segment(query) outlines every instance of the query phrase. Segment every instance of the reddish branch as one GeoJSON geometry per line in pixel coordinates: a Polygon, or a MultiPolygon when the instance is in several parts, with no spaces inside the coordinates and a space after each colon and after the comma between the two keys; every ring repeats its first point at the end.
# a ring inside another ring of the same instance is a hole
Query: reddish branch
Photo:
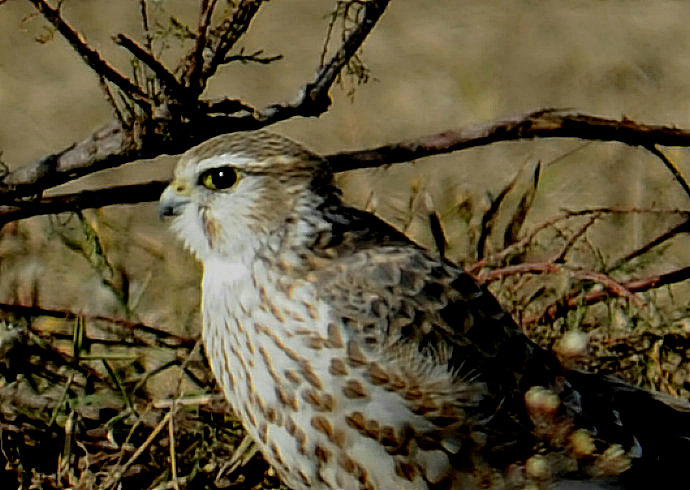
{"type": "Polygon", "coordinates": [[[480,282],[484,282],[503,279],[508,276],[517,275],[522,275],[528,273],[536,274],[547,273],[556,273],[564,271],[574,275],[582,280],[595,282],[602,285],[608,293],[618,296],[625,297],[641,305],[641,303],[624,284],[613,279],[605,274],[594,271],[589,271],[569,266],[566,264],[549,261],[539,262],[523,263],[496,269],[479,274],[477,278],[480,282]]]}
{"type": "Polygon", "coordinates": [[[662,233],[647,243],[632,251],[616,261],[607,268],[607,272],[614,270],[626,263],[646,253],[655,247],[669,240],[680,233],[690,232],[690,211],[679,209],[624,208],[601,207],[572,211],[568,210],[547,220],[536,226],[519,240],[500,251],[479,260],[467,268],[467,272],[477,276],[483,268],[494,266],[502,263],[511,256],[519,254],[532,244],[538,234],[560,223],[575,217],[586,216],[592,217],[601,215],[642,214],[662,216],[663,215],[672,215],[686,218],[683,222],[662,233]]]}
{"type": "MultiPolygon", "coordinates": [[[[562,316],[567,310],[575,308],[582,305],[593,305],[610,297],[611,290],[603,290],[570,296],[560,303],[549,306],[541,315],[523,319],[522,326],[537,324],[547,324],[562,316]]],[[[645,278],[625,282],[620,284],[627,292],[632,293],[642,292],[668,285],[675,284],[690,279],[690,266],[667,273],[656,275],[645,278]]]]}

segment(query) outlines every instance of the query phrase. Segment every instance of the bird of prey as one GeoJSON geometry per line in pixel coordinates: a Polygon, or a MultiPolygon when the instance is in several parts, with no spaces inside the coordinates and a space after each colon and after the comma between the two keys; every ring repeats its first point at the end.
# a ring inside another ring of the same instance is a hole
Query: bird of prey
{"type": "Polygon", "coordinates": [[[668,478],[690,454],[690,414],[686,405],[614,380],[564,368],[554,355],[528,340],[490,293],[456,265],[429,252],[374,215],[343,204],[326,160],[286,137],[262,131],[217,136],[188,151],[179,160],[172,182],[162,194],[159,211],[202,264],[202,339],[214,374],[237,416],[284,483],[295,489],[587,488],[639,487],[668,478]]]}

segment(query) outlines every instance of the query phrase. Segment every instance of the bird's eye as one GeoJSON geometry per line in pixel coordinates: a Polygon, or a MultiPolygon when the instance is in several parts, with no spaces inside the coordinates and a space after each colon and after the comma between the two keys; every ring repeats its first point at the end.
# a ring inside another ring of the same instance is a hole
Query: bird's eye
{"type": "Polygon", "coordinates": [[[233,167],[228,166],[224,167],[221,167],[209,169],[201,173],[199,180],[200,183],[210,190],[221,190],[231,188],[237,181],[237,171],[233,167]]]}

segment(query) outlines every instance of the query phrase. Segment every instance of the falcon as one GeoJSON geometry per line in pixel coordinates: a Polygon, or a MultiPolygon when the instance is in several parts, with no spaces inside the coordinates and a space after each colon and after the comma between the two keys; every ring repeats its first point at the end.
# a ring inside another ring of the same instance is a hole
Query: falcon
{"type": "Polygon", "coordinates": [[[554,355],[528,340],[489,292],[454,263],[430,253],[376,216],[343,204],[326,160],[290,139],[264,131],[220,135],[191,149],[180,158],[172,182],[161,195],[159,212],[170,219],[172,228],[203,265],[202,292],[202,339],[213,373],[237,416],[281,479],[292,489],[589,488],[635,488],[662,481],[681,468],[690,450],[690,416],[688,405],[613,379],[564,368],[554,355]]]}

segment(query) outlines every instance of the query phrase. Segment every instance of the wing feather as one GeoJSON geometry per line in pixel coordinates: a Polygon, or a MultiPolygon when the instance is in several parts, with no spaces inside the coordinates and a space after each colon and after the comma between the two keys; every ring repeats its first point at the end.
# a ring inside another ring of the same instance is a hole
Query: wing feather
{"type": "MultiPolygon", "coordinates": [[[[637,400],[652,413],[665,414],[687,422],[688,416],[660,402],[647,392],[618,381],[613,382],[594,375],[564,369],[553,354],[539,347],[522,334],[512,319],[500,306],[492,294],[456,265],[430,254],[380,219],[366,212],[340,206],[331,212],[326,207],[323,212],[333,225],[329,235],[319,238],[315,256],[328,257],[314,268],[314,277],[322,298],[329,303],[361,345],[382,355],[381,364],[400,371],[412,381],[419,393],[418,400],[441,399],[425,413],[435,428],[420,437],[452,457],[456,467],[486,463],[489,468],[504,468],[516,461],[525,461],[545,439],[559,438],[560,450],[567,451],[565,437],[579,427],[628,449],[647,441],[656,455],[665,443],[648,429],[622,427],[620,415],[644,427],[643,416],[629,408],[637,400]],[[548,415],[546,423],[552,433],[540,429],[539,410],[526,404],[525,398],[533,387],[543,387],[558,399],[558,410],[548,415]]],[[[687,434],[676,439],[683,448],[688,446],[687,434]]],[[[423,414],[425,402],[420,401],[414,408],[423,414]]]]}

